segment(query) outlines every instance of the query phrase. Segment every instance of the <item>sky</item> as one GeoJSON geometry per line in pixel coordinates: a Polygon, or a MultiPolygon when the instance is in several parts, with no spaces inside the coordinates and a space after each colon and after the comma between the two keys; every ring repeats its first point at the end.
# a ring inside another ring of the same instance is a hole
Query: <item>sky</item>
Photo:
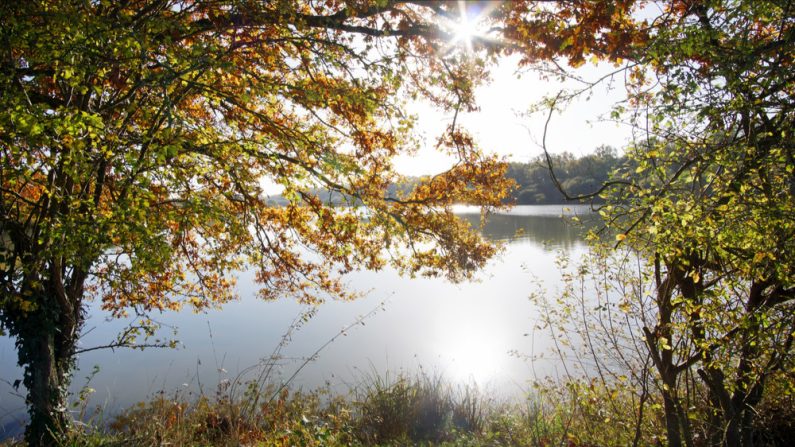
{"type": "MultiPolygon", "coordinates": [[[[544,110],[529,114],[530,108],[545,97],[554,96],[562,89],[580,89],[584,85],[575,81],[560,82],[556,79],[545,79],[536,71],[526,68],[519,70],[517,57],[502,57],[491,70],[491,81],[477,88],[476,96],[480,111],[458,115],[458,123],[473,134],[479,147],[486,153],[499,155],[510,161],[527,162],[543,153],[541,144],[548,111],[544,110]]],[[[631,128],[603,119],[610,116],[611,107],[623,98],[623,77],[619,74],[612,84],[612,89],[607,88],[608,83],[601,84],[592,90],[589,100],[580,99],[552,115],[547,134],[547,148],[552,153],[569,152],[578,156],[592,153],[599,145],[610,145],[620,151],[631,139],[631,128]]],[[[407,112],[418,117],[415,127],[420,143],[419,151],[412,155],[399,155],[392,161],[398,173],[409,176],[433,175],[446,170],[454,164],[455,160],[435,149],[436,139],[453,120],[453,113],[444,113],[428,102],[414,102],[407,105],[407,112]]],[[[613,65],[604,63],[597,66],[587,64],[571,72],[584,79],[594,80],[617,70],[613,65]]],[[[280,194],[282,187],[272,182],[263,181],[263,187],[268,194],[280,194]]]]}
{"type": "MultiPolygon", "coordinates": [[[[484,152],[503,156],[512,161],[526,162],[543,153],[541,143],[548,112],[544,110],[528,115],[528,110],[546,96],[555,96],[562,88],[573,89],[581,88],[582,84],[572,81],[562,83],[555,79],[542,79],[539,73],[526,68],[518,72],[517,58],[503,57],[493,69],[491,82],[478,88],[475,94],[481,110],[459,116],[458,122],[475,136],[478,144],[484,152]]],[[[620,150],[630,141],[631,133],[630,128],[602,119],[609,116],[612,105],[622,99],[623,77],[618,74],[610,91],[605,84],[594,89],[589,100],[580,99],[552,116],[547,133],[547,147],[553,154],[567,151],[577,155],[589,154],[599,145],[610,145],[620,150]]],[[[407,175],[433,174],[442,171],[451,165],[453,160],[434,150],[435,139],[453,119],[452,113],[443,113],[426,103],[409,103],[408,111],[418,117],[416,129],[421,137],[422,146],[416,155],[396,157],[395,165],[399,173],[407,175]]],[[[611,65],[602,64],[598,66],[587,65],[575,71],[578,76],[593,80],[617,69],[611,65]]]]}
{"type": "MultiPolygon", "coordinates": [[[[477,112],[459,114],[457,123],[472,134],[483,152],[500,156],[509,161],[527,162],[543,154],[542,143],[548,108],[529,113],[530,109],[546,97],[553,97],[563,89],[573,91],[582,89],[584,84],[573,80],[561,81],[554,77],[548,78],[531,68],[519,68],[517,56],[499,57],[490,68],[491,80],[476,88],[476,102],[480,106],[477,112]]],[[[549,123],[546,141],[547,149],[552,153],[568,152],[580,156],[591,153],[600,145],[609,145],[621,151],[631,140],[631,129],[605,119],[615,104],[625,98],[623,74],[619,73],[591,90],[589,95],[584,95],[553,114],[549,123]]],[[[455,162],[454,158],[435,149],[437,139],[453,120],[453,112],[445,113],[427,102],[416,101],[408,103],[406,111],[417,118],[414,129],[420,145],[416,153],[399,155],[392,160],[397,173],[409,176],[433,175],[449,169],[455,162]]],[[[467,18],[463,13],[459,20],[441,24],[448,27],[455,37],[450,44],[460,46],[463,52],[471,48],[470,39],[476,35],[484,37],[477,28],[487,26],[472,20],[483,22],[483,12],[475,11],[476,18],[467,18]]],[[[587,63],[576,70],[567,68],[575,77],[592,81],[619,70],[611,64],[602,63],[597,66],[587,63]]],[[[267,194],[279,194],[283,188],[272,181],[263,180],[262,185],[267,194]]]]}
{"type": "MultiPolygon", "coordinates": [[[[476,90],[476,98],[481,110],[458,117],[458,122],[475,136],[478,144],[485,152],[502,156],[511,161],[527,162],[543,153],[542,142],[548,110],[527,114],[531,107],[546,97],[554,97],[561,89],[580,90],[585,85],[575,81],[562,82],[555,79],[546,79],[537,72],[527,68],[518,69],[518,57],[500,57],[491,69],[491,81],[476,90]]],[[[578,156],[593,152],[599,145],[609,145],[621,150],[631,139],[631,128],[602,119],[609,116],[612,106],[625,97],[622,71],[614,77],[608,77],[595,88],[551,117],[546,138],[547,148],[551,153],[569,152],[578,156]]],[[[394,160],[397,171],[408,176],[439,173],[455,162],[433,149],[437,137],[453,119],[453,113],[443,113],[427,104],[413,102],[407,109],[418,117],[417,130],[424,142],[418,152],[412,156],[401,156],[394,160]]],[[[488,8],[470,8],[466,2],[459,2],[459,17],[439,24],[454,36],[449,45],[459,47],[464,51],[471,51],[473,37],[489,38],[488,8]]],[[[582,79],[593,81],[617,70],[613,65],[604,63],[598,65],[586,64],[570,73],[582,79]]],[[[653,17],[657,12],[652,5],[638,12],[640,18],[653,17]]],[[[558,61],[564,67],[566,61],[558,61]]]]}

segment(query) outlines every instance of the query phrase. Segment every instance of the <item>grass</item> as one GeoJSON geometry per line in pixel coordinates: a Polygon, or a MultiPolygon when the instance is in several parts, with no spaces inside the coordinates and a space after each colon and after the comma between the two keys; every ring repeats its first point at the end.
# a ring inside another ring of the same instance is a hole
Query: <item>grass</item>
{"type": "MultiPolygon", "coordinates": [[[[636,439],[635,412],[631,390],[613,386],[604,388],[592,381],[571,382],[561,386],[539,387],[532,397],[519,404],[510,404],[493,400],[474,386],[455,385],[441,376],[421,372],[416,374],[371,374],[363,376],[347,395],[337,395],[326,389],[304,392],[252,382],[241,390],[224,381],[213,396],[194,396],[181,392],[170,395],[161,393],[114,416],[98,414],[86,424],[76,424],[63,443],[63,447],[126,446],[327,446],[473,446],[586,447],[629,445],[664,445],[662,418],[656,402],[647,402],[646,416],[636,439]]],[[[758,430],[760,445],[788,445],[792,432],[792,393],[782,392],[770,396],[770,401],[761,406],[760,426],[758,430]]],[[[13,447],[24,444],[7,441],[0,446],[13,447]]]]}
{"type": "MultiPolygon", "coordinates": [[[[549,445],[537,434],[551,432],[547,421],[534,405],[510,405],[488,399],[474,386],[454,385],[440,375],[373,374],[362,378],[347,396],[334,395],[327,389],[303,392],[254,384],[238,396],[230,392],[230,387],[222,385],[213,396],[190,397],[179,393],[168,395],[162,393],[115,416],[97,415],[91,422],[74,426],[64,446],[312,446],[389,446],[422,445],[426,446],[549,445]]],[[[17,446],[13,441],[1,445],[17,446]]]]}
{"type": "Polygon", "coordinates": [[[481,432],[483,427],[483,414],[486,404],[481,396],[473,386],[453,386],[440,375],[419,374],[411,377],[402,374],[395,377],[371,375],[354,391],[355,423],[355,432],[359,441],[367,445],[377,445],[393,443],[442,443],[453,439],[462,433],[477,434],[481,432]]]}

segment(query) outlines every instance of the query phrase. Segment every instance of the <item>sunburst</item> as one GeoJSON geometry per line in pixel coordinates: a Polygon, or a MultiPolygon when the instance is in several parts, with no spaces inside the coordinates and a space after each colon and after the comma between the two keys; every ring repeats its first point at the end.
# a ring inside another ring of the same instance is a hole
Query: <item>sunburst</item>
{"type": "Polygon", "coordinates": [[[446,25],[452,36],[448,47],[463,46],[468,53],[473,51],[473,42],[476,40],[488,39],[488,32],[486,20],[493,10],[497,6],[498,2],[474,2],[458,1],[458,17],[455,19],[450,19],[446,25]]]}

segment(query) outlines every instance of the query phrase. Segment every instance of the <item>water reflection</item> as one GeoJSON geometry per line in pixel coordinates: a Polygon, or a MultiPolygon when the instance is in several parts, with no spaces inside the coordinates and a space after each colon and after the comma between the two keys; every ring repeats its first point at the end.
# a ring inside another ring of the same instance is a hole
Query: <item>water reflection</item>
{"type": "Polygon", "coordinates": [[[574,213],[563,216],[560,207],[557,207],[558,214],[538,214],[532,215],[513,213],[490,214],[486,219],[485,224],[481,227],[480,214],[462,214],[461,217],[467,221],[475,228],[479,228],[483,235],[491,240],[507,242],[517,242],[528,241],[554,248],[570,248],[583,243],[583,236],[587,230],[594,227],[598,221],[597,216],[590,212],[585,208],[578,208],[577,220],[572,220],[574,213]]]}
{"type": "MultiPolygon", "coordinates": [[[[286,358],[306,358],[344,327],[386,300],[384,309],[330,345],[298,375],[294,385],[311,388],[329,383],[335,391],[343,392],[363,374],[421,368],[442,373],[452,380],[473,381],[483,386],[492,384],[520,394],[528,381],[539,367],[507,354],[512,350],[525,353],[541,352],[549,343],[544,332],[536,337],[526,336],[536,324],[535,310],[527,298],[532,289],[531,275],[541,279],[552,291],[561,277],[553,262],[559,249],[574,257],[584,250],[583,228],[565,223],[560,216],[577,214],[587,227],[595,222],[586,207],[528,206],[489,216],[482,230],[487,238],[508,242],[501,256],[490,263],[473,283],[453,284],[437,279],[407,279],[390,270],[355,272],[347,278],[350,288],[371,292],[364,298],[350,302],[327,302],[320,307],[316,316],[292,335],[290,343],[281,354],[286,358]]],[[[231,378],[271,354],[293,319],[306,308],[290,300],[264,302],[255,298],[256,285],[248,273],[239,276],[240,300],[206,313],[163,313],[158,319],[179,329],[180,349],[93,351],[82,355],[71,390],[78,391],[95,364],[102,368],[89,386],[96,389],[92,404],[106,407],[108,412],[129,406],[161,390],[170,393],[178,389],[193,393],[212,393],[217,382],[231,378]]],[[[10,384],[21,377],[12,340],[0,337],[0,425],[17,426],[25,405],[10,384]]],[[[106,315],[94,307],[85,328],[96,328],[82,339],[83,347],[108,343],[123,325],[118,321],[105,322],[106,315]]],[[[290,377],[301,360],[283,363],[280,378],[290,377]]],[[[478,227],[480,215],[463,208],[460,216],[478,227]]]]}

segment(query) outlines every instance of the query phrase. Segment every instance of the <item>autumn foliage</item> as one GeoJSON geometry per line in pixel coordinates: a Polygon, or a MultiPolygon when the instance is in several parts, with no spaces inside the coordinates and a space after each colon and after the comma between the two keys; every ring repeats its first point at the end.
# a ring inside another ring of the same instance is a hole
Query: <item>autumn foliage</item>
{"type": "Polygon", "coordinates": [[[5,2],[0,9],[2,50],[0,113],[0,198],[0,274],[2,326],[17,339],[32,418],[28,441],[35,444],[47,430],[60,431],[66,423],[61,406],[88,300],[97,300],[116,317],[189,307],[199,310],[235,298],[234,271],[254,268],[263,298],[287,296],[307,302],[348,295],[337,275],[357,268],[380,269],[389,264],[407,274],[466,278],[494,254],[495,249],[453,215],[451,205],[459,203],[498,207],[508,186],[501,161],[481,154],[463,130],[454,125],[439,139],[439,148],[455,156],[455,165],[402,196],[388,196],[387,186],[402,181],[390,159],[417,149],[411,130],[414,118],[405,114],[405,98],[424,97],[451,113],[474,108],[472,89],[483,77],[482,65],[455,48],[445,48],[448,33],[432,19],[451,5],[340,1],[229,2],[138,0],[118,2],[5,2]],[[318,186],[344,195],[351,206],[333,206],[309,192],[318,186]],[[269,206],[268,192],[278,189],[290,202],[285,206],[269,206]]]}

